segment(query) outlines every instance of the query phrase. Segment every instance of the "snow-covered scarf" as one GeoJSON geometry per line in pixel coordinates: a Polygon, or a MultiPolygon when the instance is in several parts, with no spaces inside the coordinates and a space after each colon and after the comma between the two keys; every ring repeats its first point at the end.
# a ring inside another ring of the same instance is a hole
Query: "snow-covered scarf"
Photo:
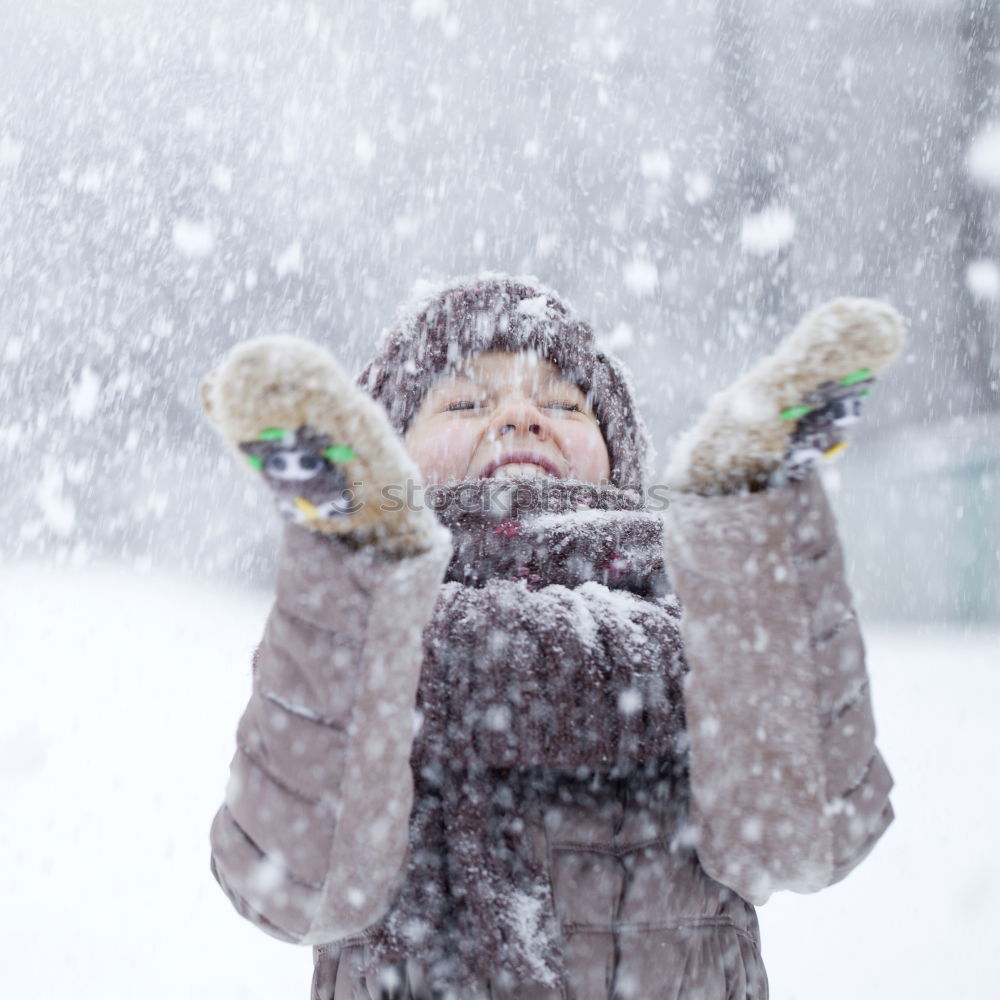
{"type": "Polygon", "coordinates": [[[661,554],[661,520],[643,508],[637,492],[547,480],[489,481],[439,489],[432,495],[440,517],[453,533],[455,552],[432,619],[424,632],[424,657],[418,700],[423,722],[410,757],[415,781],[408,868],[402,890],[385,920],[367,934],[374,965],[416,958],[434,986],[461,988],[490,979],[555,984],[561,971],[545,861],[531,849],[522,814],[568,775],[627,777],[642,762],[682,759],[684,722],[680,686],[684,668],[679,629],[680,607],[670,594],[661,554]]]}

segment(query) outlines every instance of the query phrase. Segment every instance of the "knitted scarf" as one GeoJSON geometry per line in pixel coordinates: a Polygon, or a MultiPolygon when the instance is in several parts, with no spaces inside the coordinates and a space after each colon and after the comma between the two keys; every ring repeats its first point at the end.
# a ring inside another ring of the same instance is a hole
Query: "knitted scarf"
{"type": "Polygon", "coordinates": [[[679,605],[670,593],[661,555],[661,520],[643,509],[640,494],[631,491],[544,479],[469,483],[438,489],[428,498],[453,534],[454,554],[432,618],[424,633],[424,656],[417,703],[423,719],[411,756],[416,795],[410,821],[410,855],[402,889],[386,918],[367,933],[373,968],[408,958],[421,962],[429,982],[459,990],[490,978],[555,984],[561,972],[545,859],[530,844],[523,817],[533,804],[548,800],[566,777],[622,780],[646,762],[682,758],[684,723],[680,686],[684,666],[679,630],[679,605]]]}

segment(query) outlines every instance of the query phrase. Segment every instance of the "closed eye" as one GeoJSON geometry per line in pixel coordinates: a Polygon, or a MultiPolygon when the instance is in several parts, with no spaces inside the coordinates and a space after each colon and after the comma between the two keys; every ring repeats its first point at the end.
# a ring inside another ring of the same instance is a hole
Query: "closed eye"
{"type": "MultiPolygon", "coordinates": [[[[486,407],[488,402],[481,400],[455,400],[448,403],[444,408],[445,412],[476,411],[486,407]]],[[[552,409],[564,412],[581,412],[581,408],[578,403],[571,401],[552,401],[542,404],[543,408],[552,409]]]]}

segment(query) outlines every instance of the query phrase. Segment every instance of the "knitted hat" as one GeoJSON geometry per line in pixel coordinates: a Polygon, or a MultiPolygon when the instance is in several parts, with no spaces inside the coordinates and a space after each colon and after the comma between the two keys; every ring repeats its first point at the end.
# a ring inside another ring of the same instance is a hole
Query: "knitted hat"
{"type": "Polygon", "coordinates": [[[651,448],[645,425],[638,413],[630,377],[621,362],[597,349],[592,329],[553,292],[532,279],[486,274],[474,278],[456,280],[425,294],[405,308],[394,326],[384,333],[375,356],[358,377],[358,384],[385,407],[397,432],[404,435],[428,389],[442,376],[454,374],[466,357],[488,351],[534,351],[557,366],[564,378],[575,383],[588,397],[609,452],[612,485],[641,490],[645,487],[651,448]]]}

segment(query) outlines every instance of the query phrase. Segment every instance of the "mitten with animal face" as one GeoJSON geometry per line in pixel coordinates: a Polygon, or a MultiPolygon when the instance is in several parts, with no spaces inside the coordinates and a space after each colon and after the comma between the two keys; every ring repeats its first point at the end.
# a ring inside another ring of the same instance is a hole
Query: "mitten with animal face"
{"type": "Polygon", "coordinates": [[[397,498],[411,496],[406,484],[419,485],[418,473],[382,408],[354,384],[334,358],[320,346],[299,338],[272,335],[237,345],[200,386],[201,401],[211,423],[249,468],[261,476],[273,493],[282,516],[320,534],[340,536],[360,544],[372,544],[395,556],[425,551],[443,530],[430,510],[397,498]]]}
{"type": "Polygon", "coordinates": [[[860,415],[862,397],[868,394],[876,378],[900,355],[905,337],[903,320],[893,308],[877,300],[844,298],[829,302],[808,314],[775,351],[725,390],[713,396],[700,420],[680,439],[667,470],[667,482],[680,491],[709,495],[761,489],[787,480],[802,478],[819,459],[836,457],[846,447],[848,434],[860,415]]]}

